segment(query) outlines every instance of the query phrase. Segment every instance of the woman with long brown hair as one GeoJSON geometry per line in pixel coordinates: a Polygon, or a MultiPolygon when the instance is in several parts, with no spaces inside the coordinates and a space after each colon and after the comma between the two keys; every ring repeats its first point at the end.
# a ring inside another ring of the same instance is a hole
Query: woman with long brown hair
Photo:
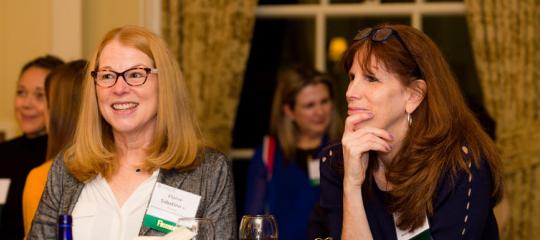
{"type": "Polygon", "coordinates": [[[494,205],[499,202],[502,192],[501,162],[495,146],[466,105],[448,65],[439,49],[425,34],[409,26],[385,24],[359,31],[343,58],[344,67],[348,73],[350,82],[346,94],[348,106],[348,115],[341,144],[328,149],[321,161],[321,206],[329,211],[330,235],[335,238],[352,239],[408,239],[421,236],[436,239],[498,239],[497,225],[493,212],[494,205]]]}

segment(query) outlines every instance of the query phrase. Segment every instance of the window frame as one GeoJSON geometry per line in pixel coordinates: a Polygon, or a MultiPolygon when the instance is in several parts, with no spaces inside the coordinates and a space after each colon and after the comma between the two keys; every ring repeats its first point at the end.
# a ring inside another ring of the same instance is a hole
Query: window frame
{"type": "Polygon", "coordinates": [[[426,2],[426,0],[416,0],[410,3],[381,3],[380,0],[370,0],[360,3],[330,3],[330,0],[320,0],[320,4],[293,4],[271,5],[261,5],[257,6],[256,13],[256,18],[281,18],[310,17],[315,19],[315,42],[314,46],[315,60],[314,65],[322,71],[326,71],[326,27],[327,17],[342,17],[369,16],[406,16],[410,17],[412,26],[422,30],[422,16],[462,15],[466,14],[466,7],[464,2],[426,2]]]}

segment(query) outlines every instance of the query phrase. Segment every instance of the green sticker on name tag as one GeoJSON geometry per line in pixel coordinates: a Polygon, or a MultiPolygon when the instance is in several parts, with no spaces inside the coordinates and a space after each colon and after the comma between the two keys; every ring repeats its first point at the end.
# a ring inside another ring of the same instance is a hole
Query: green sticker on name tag
{"type": "Polygon", "coordinates": [[[147,214],[147,215],[144,216],[143,222],[144,226],[157,230],[161,232],[168,233],[175,230],[176,228],[176,223],[158,218],[147,214]]]}

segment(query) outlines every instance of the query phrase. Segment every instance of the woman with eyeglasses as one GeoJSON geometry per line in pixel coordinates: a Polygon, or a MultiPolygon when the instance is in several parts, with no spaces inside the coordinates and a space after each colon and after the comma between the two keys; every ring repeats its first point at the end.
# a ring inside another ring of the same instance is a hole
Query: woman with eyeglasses
{"type": "Polygon", "coordinates": [[[186,86],[176,60],[162,39],[144,28],[133,26],[127,26],[111,30],[105,35],[89,65],[83,89],[81,111],[73,142],[65,152],[57,157],[52,165],[45,189],[29,234],[30,239],[56,239],[56,220],[62,214],[71,214],[73,218],[73,235],[75,239],[120,239],[131,240],[139,236],[160,236],[173,230],[180,217],[201,217],[210,219],[214,225],[216,239],[236,239],[235,212],[233,182],[230,166],[223,154],[203,146],[198,128],[190,107],[186,86]]]}
{"type": "Polygon", "coordinates": [[[343,65],[349,76],[349,84],[346,94],[348,112],[341,144],[328,148],[321,160],[321,206],[329,212],[330,234],[334,239],[421,239],[498,239],[498,231],[493,209],[502,196],[501,160],[495,146],[466,105],[448,65],[438,47],[423,33],[409,26],[385,24],[359,31],[343,57],[343,65]]]}

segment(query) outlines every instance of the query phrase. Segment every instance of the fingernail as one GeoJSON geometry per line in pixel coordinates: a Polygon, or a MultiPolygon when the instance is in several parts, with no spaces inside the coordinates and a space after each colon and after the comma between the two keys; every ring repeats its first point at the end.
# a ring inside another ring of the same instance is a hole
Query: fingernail
{"type": "Polygon", "coordinates": [[[394,140],[394,138],[393,134],[389,133],[391,141],[392,140],[394,140]]]}

